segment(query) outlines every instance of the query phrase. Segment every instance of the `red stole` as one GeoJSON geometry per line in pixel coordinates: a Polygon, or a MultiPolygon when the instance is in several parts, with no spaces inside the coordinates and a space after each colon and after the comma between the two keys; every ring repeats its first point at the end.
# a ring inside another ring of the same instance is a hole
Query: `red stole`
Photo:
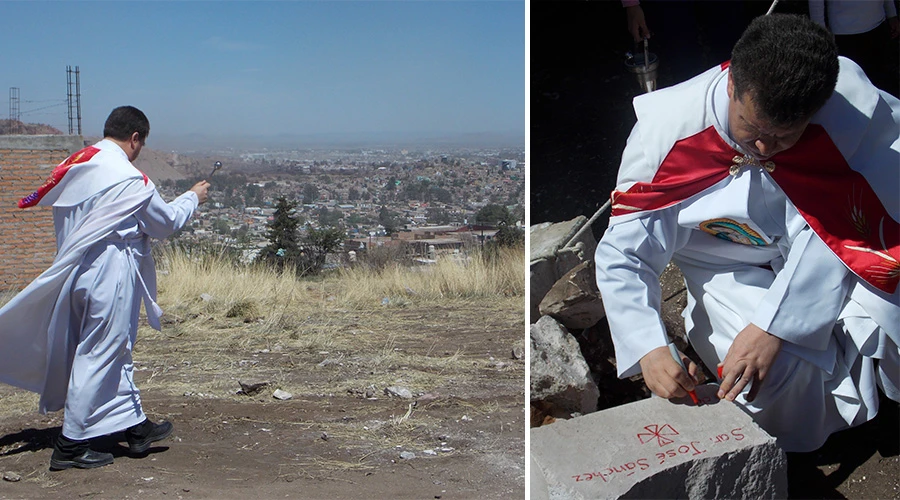
{"type": "MultiPolygon", "coordinates": [[[[850,270],[876,288],[892,295],[900,281],[900,226],[888,213],[866,179],[851,168],[821,125],[810,124],[796,145],[765,162],[776,167],[769,173],[809,225],[850,270]]],[[[612,196],[612,216],[664,208],[696,194],[724,179],[743,155],[723,140],[711,125],[699,133],[676,142],[650,183],[638,182],[625,192],[613,191],[612,196]]]]}

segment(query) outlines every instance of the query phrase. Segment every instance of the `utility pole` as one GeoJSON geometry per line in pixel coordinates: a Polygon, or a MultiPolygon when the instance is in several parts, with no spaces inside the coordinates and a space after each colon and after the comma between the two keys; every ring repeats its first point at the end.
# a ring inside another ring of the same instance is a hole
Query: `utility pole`
{"type": "Polygon", "coordinates": [[[82,135],[82,123],[80,96],[80,71],[79,66],[75,66],[73,71],[72,66],[67,66],[67,94],[68,116],[68,131],[69,135],[73,135],[77,131],[77,135],[82,135]]]}
{"type": "Polygon", "coordinates": [[[18,134],[19,132],[20,115],[19,104],[20,100],[19,89],[18,87],[11,87],[9,93],[9,113],[10,127],[9,134],[18,134]]]}

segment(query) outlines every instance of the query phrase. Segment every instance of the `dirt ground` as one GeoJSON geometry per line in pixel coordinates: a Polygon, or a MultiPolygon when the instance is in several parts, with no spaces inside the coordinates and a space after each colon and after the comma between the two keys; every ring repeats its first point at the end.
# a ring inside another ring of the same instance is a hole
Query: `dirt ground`
{"type": "Polygon", "coordinates": [[[393,310],[343,311],[352,321],[335,320],[341,311],[330,311],[328,323],[337,341],[327,353],[320,345],[274,345],[263,339],[216,343],[216,352],[202,354],[186,336],[159,334],[142,328],[135,353],[136,381],[141,390],[144,407],[151,419],[173,421],[176,431],[141,458],[130,457],[122,435],[97,440],[95,447],[113,452],[115,464],[92,470],[47,471],[53,440],[61,428],[62,411],[43,416],[36,413],[36,396],[4,386],[0,387],[0,475],[0,498],[218,498],[442,498],[524,498],[524,365],[523,312],[506,304],[450,304],[445,307],[406,306],[393,310]],[[239,382],[266,381],[270,384],[254,395],[239,394],[239,382]],[[388,383],[409,388],[414,398],[390,397],[383,392],[388,383]],[[293,399],[279,400],[271,396],[276,388],[293,393],[293,399]],[[390,318],[398,327],[390,332],[374,328],[390,318]]]}

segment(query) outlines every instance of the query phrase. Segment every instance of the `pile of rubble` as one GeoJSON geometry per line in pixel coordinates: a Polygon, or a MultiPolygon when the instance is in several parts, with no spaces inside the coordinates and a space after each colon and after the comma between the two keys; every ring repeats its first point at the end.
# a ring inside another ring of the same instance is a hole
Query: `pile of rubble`
{"type": "MultiPolygon", "coordinates": [[[[615,354],[601,298],[596,286],[594,255],[597,243],[584,216],[569,221],[534,225],[530,229],[530,283],[531,391],[532,427],[556,418],[567,418],[643,399],[650,396],[640,375],[621,380],[616,375],[615,354]]],[[[669,265],[661,278],[663,303],[662,314],[665,326],[679,349],[691,356],[692,351],[687,345],[681,313],[687,303],[682,274],[674,265],[669,265]]]]}

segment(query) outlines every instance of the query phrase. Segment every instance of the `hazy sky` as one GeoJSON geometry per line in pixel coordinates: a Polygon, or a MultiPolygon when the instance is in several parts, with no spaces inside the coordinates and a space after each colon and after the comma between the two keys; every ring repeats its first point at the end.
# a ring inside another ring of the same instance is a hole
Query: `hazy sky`
{"type": "Polygon", "coordinates": [[[129,103],[144,110],[151,122],[151,146],[155,136],[202,134],[206,136],[301,134],[407,134],[512,133],[525,135],[525,1],[409,1],[308,1],[202,2],[198,1],[0,2],[0,89],[6,102],[0,108],[0,118],[9,118],[9,87],[19,87],[21,119],[26,122],[47,123],[67,132],[66,65],[80,66],[83,133],[100,136],[105,118],[113,107],[129,103]]]}

